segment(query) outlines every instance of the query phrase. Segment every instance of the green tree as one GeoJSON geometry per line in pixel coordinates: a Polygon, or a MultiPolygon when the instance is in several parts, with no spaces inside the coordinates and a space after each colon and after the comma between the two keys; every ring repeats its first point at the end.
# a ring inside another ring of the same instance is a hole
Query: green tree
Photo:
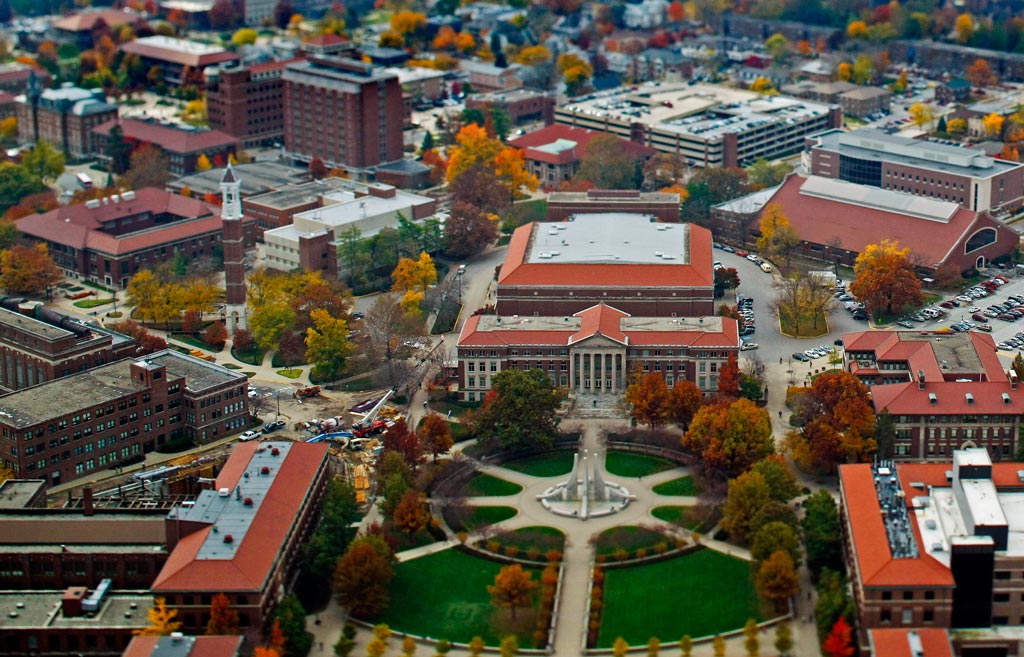
{"type": "Polygon", "coordinates": [[[488,394],[484,404],[474,415],[473,420],[478,441],[489,447],[497,446],[513,450],[549,446],[556,434],[558,421],[556,415],[560,400],[557,390],[544,372],[539,369],[525,370],[507,369],[492,377],[492,391],[488,394]]]}
{"type": "MultiPolygon", "coordinates": [[[[883,409],[881,412],[876,414],[875,437],[877,454],[882,458],[891,458],[893,454],[893,449],[896,436],[896,432],[894,420],[887,409],[883,409]]],[[[1017,359],[1022,355],[1018,350],[1017,359]]]]}
{"type": "Polygon", "coordinates": [[[765,49],[773,57],[773,63],[781,64],[785,64],[791,54],[791,45],[788,39],[783,35],[779,33],[775,33],[765,40],[765,49]]]}
{"type": "Polygon", "coordinates": [[[817,602],[815,606],[815,617],[820,645],[830,633],[835,623],[841,618],[851,621],[855,615],[855,605],[848,592],[848,584],[843,574],[826,568],[821,571],[816,589],[817,595],[817,602]]]}
{"type": "Polygon", "coordinates": [[[344,553],[355,534],[352,524],[362,516],[359,512],[354,488],[343,479],[328,479],[324,497],[320,521],[309,542],[305,547],[302,561],[304,573],[309,576],[309,581],[322,583],[330,578],[338,560],[344,553]]]}
{"type": "Polygon", "coordinates": [[[265,350],[274,349],[278,344],[285,332],[292,327],[296,319],[296,312],[288,305],[279,301],[258,306],[251,311],[249,318],[249,329],[255,341],[260,348],[265,350]]]}
{"type": "Polygon", "coordinates": [[[784,161],[773,162],[763,158],[759,158],[746,168],[750,186],[756,188],[764,188],[773,187],[781,183],[787,174],[792,171],[792,167],[784,161]]]}
{"type": "Polygon", "coordinates": [[[763,476],[756,472],[750,471],[741,474],[729,482],[727,498],[723,510],[722,525],[734,540],[741,542],[747,540],[752,520],[761,508],[771,500],[771,492],[763,476]]]}
{"type": "Polygon", "coordinates": [[[325,309],[314,309],[310,315],[315,325],[308,329],[305,341],[307,347],[305,359],[313,365],[311,374],[319,380],[336,380],[343,372],[352,349],[348,341],[348,327],[345,320],[332,317],[325,309]]]}
{"type": "Polygon", "coordinates": [[[781,550],[789,555],[795,567],[799,567],[802,554],[799,535],[795,529],[786,523],[775,521],[763,525],[753,536],[751,547],[751,553],[755,561],[760,563],[776,552],[781,550]]]}
{"type": "Polygon", "coordinates": [[[109,132],[107,137],[106,152],[110,160],[110,170],[119,175],[123,175],[128,169],[130,165],[130,158],[132,146],[124,136],[123,130],[120,125],[114,125],[109,132]]]}
{"type": "Polygon", "coordinates": [[[4,212],[19,203],[26,197],[45,191],[46,187],[35,173],[22,166],[7,161],[0,163],[0,211],[4,212]]]}
{"type": "Polygon", "coordinates": [[[813,576],[820,579],[820,574],[827,569],[837,571],[842,568],[841,528],[838,508],[834,498],[825,489],[819,489],[804,500],[805,515],[801,522],[807,554],[807,565],[813,576]]]}
{"type": "Polygon", "coordinates": [[[284,596],[278,606],[275,613],[275,618],[278,622],[285,639],[285,649],[287,654],[296,655],[304,655],[308,653],[312,645],[312,637],[306,630],[306,611],[294,593],[284,596]]]}
{"type": "Polygon", "coordinates": [[[22,155],[22,166],[27,170],[33,172],[40,180],[54,180],[65,170],[65,155],[55,149],[48,141],[40,140],[34,147],[22,155]]]}
{"type": "Polygon", "coordinates": [[[641,181],[641,161],[635,158],[626,146],[625,140],[610,134],[603,134],[591,140],[585,147],[574,179],[588,181],[599,189],[638,189],[641,181]]]}
{"type": "Polygon", "coordinates": [[[800,493],[800,486],[795,474],[783,455],[777,454],[768,457],[754,464],[752,470],[761,474],[768,484],[771,491],[772,499],[785,503],[790,501],[800,493]]]}
{"type": "Polygon", "coordinates": [[[852,73],[852,81],[856,84],[863,85],[870,84],[875,77],[874,65],[870,57],[866,55],[859,55],[854,62],[852,73]]]}

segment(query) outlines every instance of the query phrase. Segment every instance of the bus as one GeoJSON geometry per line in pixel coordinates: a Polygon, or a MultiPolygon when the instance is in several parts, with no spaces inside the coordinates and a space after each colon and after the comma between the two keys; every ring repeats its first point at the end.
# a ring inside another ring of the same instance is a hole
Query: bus
{"type": "Polygon", "coordinates": [[[81,186],[86,189],[91,189],[94,185],[93,181],[89,175],[83,172],[76,174],[76,178],[81,186]]]}

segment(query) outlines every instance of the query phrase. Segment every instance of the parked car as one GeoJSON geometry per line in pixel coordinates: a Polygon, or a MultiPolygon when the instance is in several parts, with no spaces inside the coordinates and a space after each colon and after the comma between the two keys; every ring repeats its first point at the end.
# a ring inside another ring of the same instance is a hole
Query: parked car
{"type": "Polygon", "coordinates": [[[740,348],[741,351],[746,350],[755,350],[759,348],[759,344],[754,342],[741,341],[740,348]]]}
{"type": "Polygon", "coordinates": [[[988,322],[988,318],[984,317],[986,316],[976,313],[971,316],[973,320],[978,321],[976,322],[986,323],[988,322]]]}
{"type": "Polygon", "coordinates": [[[761,270],[765,272],[766,273],[771,273],[772,271],[772,266],[767,263],[762,262],[760,265],[761,270]]]}
{"type": "Polygon", "coordinates": [[[792,358],[798,361],[803,362],[807,362],[811,360],[810,358],[803,353],[799,352],[795,352],[797,353],[792,354],[792,358]]]}
{"type": "Polygon", "coordinates": [[[266,424],[261,431],[262,434],[267,434],[272,433],[284,427],[286,423],[282,420],[276,420],[266,424]]]}
{"type": "Polygon", "coordinates": [[[248,430],[239,435],[239,440],[244,442],[253,440],[258,438],[260,434],[257,432],[252,430],[248,430]]]}

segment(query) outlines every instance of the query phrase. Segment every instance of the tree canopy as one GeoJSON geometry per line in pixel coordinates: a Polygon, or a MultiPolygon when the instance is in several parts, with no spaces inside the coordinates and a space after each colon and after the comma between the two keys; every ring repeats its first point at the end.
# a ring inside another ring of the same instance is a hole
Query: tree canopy
{"type": "Polygon", "coordinates": [[[701,458],[705,471],[710,474],[734,476],[748,469],[752,464],[774,452],[771,427],[767,412],[747,399],[725,401],[703,407],[698,410],[682,440],[683,447],[701,458]]]}
{"type": "Polygon", "coordinates": [[[835,472],[839,464],[863,461],[871,458],[875,451],[875,416],[867,387],[854,375],[845,371],[829,371],[816,377],[811,387],[806,389],[796,400],[792,421],[799,429],[787,435],[787,444],[795,461],[803,467],[813,468],[823,472],[835,472]]]}
{"type": "Polygon", "coordinates": [[[558,391],[544,372],[539,369],[524,370],[508,368],[492,377],[492,390],[486,397],[483,406],[474,413],[473,420],[478,438],[482,443],[510,450],[528,449],[550,445],[557,431],[556,411],[560,402],[558,391]]]}

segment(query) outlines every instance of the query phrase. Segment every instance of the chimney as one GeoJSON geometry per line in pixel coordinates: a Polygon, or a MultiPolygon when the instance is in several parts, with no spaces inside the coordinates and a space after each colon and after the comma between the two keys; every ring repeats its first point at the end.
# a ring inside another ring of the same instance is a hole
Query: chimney
{"type": "Polygon", "coordinates": [[[925,390],[925,375],[923,369],[918,369],[918,384],[919,390],[925,390]]]}
{"type": "Polygon", "coordinates": [[[83,496],[82,501],[83,515],[90,516],[94,514],[93,493],[91,485],[86,485],[83,489],[83,496]]]}
{"type": "Polygon", "coordinates": [[[1018,376],[1015,370],[1009,369],[1007,372],[1007,374],[1012,390],[1016,390],[1018,381],[1018,376]]]}

